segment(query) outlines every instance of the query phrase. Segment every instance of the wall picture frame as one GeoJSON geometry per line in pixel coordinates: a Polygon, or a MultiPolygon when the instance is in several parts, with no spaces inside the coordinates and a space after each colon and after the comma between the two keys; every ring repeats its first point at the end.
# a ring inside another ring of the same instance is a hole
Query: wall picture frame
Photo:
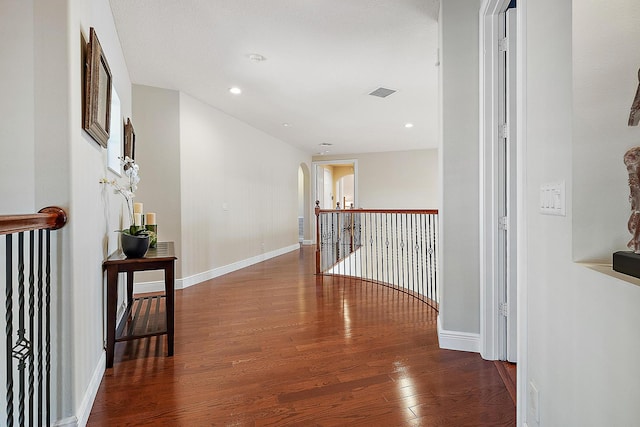
{"type": "Polygon", "coordinates": [[[124,126],[124,156],[131,158],[133,160],[135,160],[135,131],[130,118],[127,118],[126,122],[124,126]]]}
{"type": "Polygon", "coordinates": [[[95,29],[91,26],[89,41],[87,45],[87,52],[85,68],[85,90],[83,122],[83,128],[91,137],[103,147],[107,148],[110,133],[112,76],[109,65],[99,42],[95,29]]]}

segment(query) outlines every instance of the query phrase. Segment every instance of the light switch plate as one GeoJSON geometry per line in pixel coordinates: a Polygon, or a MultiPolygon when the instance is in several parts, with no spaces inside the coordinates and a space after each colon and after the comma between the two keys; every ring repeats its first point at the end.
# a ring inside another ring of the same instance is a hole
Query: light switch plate
{"type": "Polygon", "coordinates": [[[540,214],[550,215],[566,216],[565,189],[565,181],[543,184],[540,188],[540,214]]]}

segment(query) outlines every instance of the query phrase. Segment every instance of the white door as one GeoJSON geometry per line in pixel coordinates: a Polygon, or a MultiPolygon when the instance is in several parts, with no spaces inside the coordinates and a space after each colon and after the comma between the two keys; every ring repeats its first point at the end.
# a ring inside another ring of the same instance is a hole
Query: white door
{"type": "Polygon", "coordinates": [[[334,197],[333,196],[333,176],[332,171],[328,168],[324,168],[324,199],[322,209],[335,209],[335,206],[333,202],[334,197]]]}
{"type": "Polygon", "coordinates": [[[499,271],[498,277],[500,282],[499,290],[500,308],[500,359],[512,362],[517,362],[517,307],[516,232],[517,228],[516,217],[516,132],[516,13],[515,9],[508,9],[504,15],[504,33],[506,41],[502,42],[504,52],[503,61],[502,86],[504,95],[501,100],[501,113],[504,121],[503,132],[499,141],[499,175],[497,192],[499,205],[499,230],[498,243],[499,257],[498,261],[499,271]]]}
{"type": "Polygon", "coordinates": [[[324,202],[324,168],[320,165],[315,165],[315,173],[316,189],[315,200],[320,202],[320,208],[325,209],[324,202]]]}

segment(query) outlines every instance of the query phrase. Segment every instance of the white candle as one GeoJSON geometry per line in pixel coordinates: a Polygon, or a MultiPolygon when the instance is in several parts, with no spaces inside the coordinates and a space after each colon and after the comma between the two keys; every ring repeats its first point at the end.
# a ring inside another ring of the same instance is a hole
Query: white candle
{"type": "Polygon", "coordinates": [[[146,216],[145,224],[148,225],[156,225],[156,213],[147,213],[146,216]]]}
{"type": "Polygon", "coordinates": [[[142,214],[140,213],[134,213],[134,225],[137,226],[141,226],[142,224],[142,214]]]}
{"type": "Polygon", "coordinates": [[[134,213],[137,213],[142,214],[143,212],[143,203],[134,203],[133,208],[134,213]]]}

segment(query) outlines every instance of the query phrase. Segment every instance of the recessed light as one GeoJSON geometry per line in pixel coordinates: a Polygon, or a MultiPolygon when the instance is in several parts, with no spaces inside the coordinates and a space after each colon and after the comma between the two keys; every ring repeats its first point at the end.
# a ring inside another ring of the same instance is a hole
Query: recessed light
{"type": "Polygon", "coordinates": [[[229,92],[233,94],[238,95],[242,93],[242,90],[238,87],[231,87],[229,90],[229,92]]]}
{"type": "Polygon", "coordinates": [[[267,58],[260,54],[254,53],[250,54],[248,54],[247,57],[251,60],[255,62],[262,62],[266,60],[267,58]]]}
{"type": "Polygon", "coordinates": [[[403,126],[405,126],[405,128],[412,128],[414,125],[411,123],[407,123],[403,126]]]}
{"type": "Polygon", "coordinates": [[[290,127],[290,124],[288,123],[283,123],[282,126],[285,127],[290,127]]]}
{"type": "Polygon", "coordinates": [[[328,143],[324,142],[326,143],[320,143],[319,146],[325,147],[329,147],[333,145],[334,144],[328,143]]]}

